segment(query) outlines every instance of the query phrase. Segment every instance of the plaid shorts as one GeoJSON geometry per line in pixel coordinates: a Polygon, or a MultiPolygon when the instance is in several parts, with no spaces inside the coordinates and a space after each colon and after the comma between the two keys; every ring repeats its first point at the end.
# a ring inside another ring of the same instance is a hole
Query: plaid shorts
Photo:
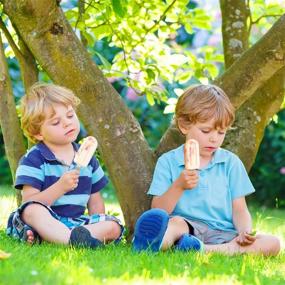
{"type": "Polygon", "coordinates": [[[110,215],[100,214],[94,214],[90,216],[86,215],[82,215],[76,218],[72,218],[62,217],[57,214],[48,206],[42,203],[35,201],[28,201],[20,206],[18,209],[10,214],[7,225],[6,232],[7,235],[19,240],[24,241],[25,237],[25,231],[28,229],[33,230],[36,240],[37,238],[40,243],[41,239],[37,234],[34,229],[31,229],[31,227],[24,223],[21,217],[23,211],[28,205],[33,204],[39,204],[45,207],[50,213],[53,217],[64,224],[70,229],[80,226],[91,224],[93,224],[104,221],[114,221],[119,225],[121,229],[121,233],[119,238],[114,241],[118,242],[121,240],[125,230],[123,225],[119,219],[115,217],[110,215]]]}

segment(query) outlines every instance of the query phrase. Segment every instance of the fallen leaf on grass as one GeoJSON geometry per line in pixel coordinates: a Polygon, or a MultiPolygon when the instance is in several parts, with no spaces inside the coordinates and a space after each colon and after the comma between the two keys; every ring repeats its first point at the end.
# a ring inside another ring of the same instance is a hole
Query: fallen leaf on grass
{"type": "Polygon", "coordinates": [[[3,252],[5,251],[0,250],[0,259],[5,259],[9,258],[11,254],[9,253],[3,252]]]}

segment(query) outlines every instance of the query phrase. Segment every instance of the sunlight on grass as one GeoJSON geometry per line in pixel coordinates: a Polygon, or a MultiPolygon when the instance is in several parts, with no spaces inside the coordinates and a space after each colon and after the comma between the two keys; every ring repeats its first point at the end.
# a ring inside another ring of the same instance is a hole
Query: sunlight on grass
{"type": "Polygon", "coordinates": [[[279,237],[283,246],[285,243],[285,239],[284,235],[285,231],[284,214],[284,211],[282,212],[275,209],[272,210],[271,215],[268,215],[268,210],[265,208],[261,207],[257,210],[250,209],[253,217],[253,222],[254,226],[253,226],[257,231],[257,233],[270,233],[275,235],[279,237]]]}
{"type": "MultiPolygon", "coordinates": [[[[266,284],[284,285],[285,275],[285,257],[284,250],[279,256],[272,258],[266,258],[261,256],[247,255],[225,256],[221,254],[199,254],[191,252],[186,253],[171,251],[154,254],[145,252],[140,254],[133,252],[130,244],[124,243],[117,245],[108,245],[104,248],[95,250],[87,249],[76,249],[64,246],[45,243],[31,247],[26,244],[20,243],[6,236],[4,230],[9,213],[16,208],[16,199],[10,187],[0,187],[0,249],[12,254],[10,258],[5,260],[0,260],[0,285],[5,284],[22,285],[39,284],[43,285],[56,284],[93,284],[115,285],[128,284],[146,284],[155,285],[159,284],[174,285],[179,284],[209,285],[232,284],[236,285],[253,284],[259,285],[266,284]]],[[[284,241],[285,235],[284,210],[263,208],[253,205],[249,208],[253,216],[254,227],[260,232],[266,232],[278,235],[280,239],[284,241]]],[[[102,192],[106,205],[106,211],[117,216],[123,220],[123,215],[115,195],[110,187],[102,192]]]]}
{"type": "Polygon", "coordinates": [[[17,205],[16,199],[15,195],[13,195],[11,187],[5,187],[1,186],[0,191],[0,229],[5,227],[8,219],[8,217],[12,211],[16,209],[17,205]]]}

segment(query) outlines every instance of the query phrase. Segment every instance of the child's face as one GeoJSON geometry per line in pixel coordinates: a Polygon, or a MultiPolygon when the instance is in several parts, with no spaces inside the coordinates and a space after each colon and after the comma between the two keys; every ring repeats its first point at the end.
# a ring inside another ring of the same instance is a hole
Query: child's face
{"type": "Polygon", "coordinates": [[[213,119],[202,123],[203,122],[198,122],[182,130],[183,133],[190,138],[198,141],[200,148],[200,155],[205,158],[211,158],[213,154],[222,144],[224,140],[227,129],[216,129],[214,128],[215,122],[213,119]]]}
{"type": "Polygon", "coordinates": [[[53,104],[53,108],[49,107],[46,111],[46,116],[44,121],[41,127],[39,134],[35,136],[38,140],[43,142],[50,146],[52,145],[56,146],[57,145],[64,145],[69,144],[74,141],[77,137],[79,133],[80,128],[79,121],[75,112],[71,105],[67,106],[60,104],[53,104]]]}

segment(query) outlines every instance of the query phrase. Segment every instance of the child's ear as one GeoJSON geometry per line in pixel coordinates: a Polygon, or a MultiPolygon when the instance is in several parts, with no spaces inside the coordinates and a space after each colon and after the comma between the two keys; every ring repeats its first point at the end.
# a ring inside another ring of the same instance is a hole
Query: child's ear
{"type": "Polygon", "coordinates": [[[178,125],[180,132],[184,135],[186,135],[187,134],[189,129],[189,125],[186,123],[185,122],[183,119],[178,119],[178,125]]]}
{"type": "Polygon", "coordinates": [[[38,135],[34,135],[34,138],[38,141],[42,141],[43,140],[43,136],[40,134],[36,134],[38,135]]]}

